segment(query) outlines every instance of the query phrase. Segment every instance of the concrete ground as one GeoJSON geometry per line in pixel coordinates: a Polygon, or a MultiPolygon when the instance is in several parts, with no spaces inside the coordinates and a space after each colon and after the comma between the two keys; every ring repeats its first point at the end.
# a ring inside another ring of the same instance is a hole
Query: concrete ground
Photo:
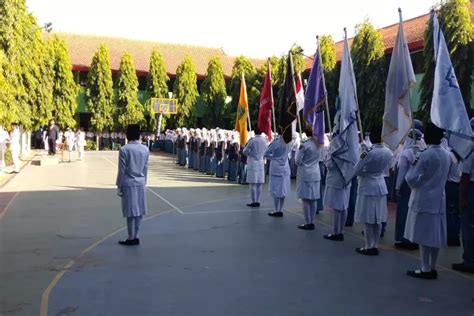
{"type": "Polygon", "coordinates": [[[439,279],[435,281],[418,280],[407,277],[404,271],[419,267],[418,252],[401,252],[393,248],[393,212],[379,257],[364,257],[355,253],[354,248],[363,245],[360,225],[346,230],[346,240],[340,243],[323,240],[322,235],[329,232],[330,213],[325,211],[317,217],[316,231],[299,231],[295,226],[302,222],[301,205],[292,192],[285,205],[285,216],[278,220],[265,215],[273,206],[265,188],[262,207],[257,210],[247,209],[248,188],[177,167],[168,155],[151,156],[148,190],[149,214],[142,227],[141,245],[137,247],[122,247],[116,241],[126,236],[115,186],[117,152],[87,152],[85,160],[51,166],[28,165],[0,190],[0,315],[345,315],[474,315],[474,276],[455,272],[449,269],[450,263],[460,261],[462,250],[458,247],[441,250],[439,279]]]}

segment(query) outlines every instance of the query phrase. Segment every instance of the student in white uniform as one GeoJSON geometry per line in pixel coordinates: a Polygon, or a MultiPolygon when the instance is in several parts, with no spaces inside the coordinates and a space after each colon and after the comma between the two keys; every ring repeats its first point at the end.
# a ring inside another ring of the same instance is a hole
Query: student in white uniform
{"type": "Polygon", "coordinates": [[[322,152],[322,145],[319,145],[317,137],[313,136],[313,131],[308,125],[306,129],[306,134],[309,138],[308,140],[301,144],[296,153],[295,162],[297,166],[297,197],[303,201],[303,208],[305,219],[305,224],[299,225],[297,227],[304,230],[314,230],[315,228],[314,221],[317,209],[317,201],[320,197],[320,186],[321,178],[319,164],[322,152]]]}
{"type": "Polygon", "coordinates": [[[3,126],[0,125],[0,172],[3,172],[5,168],[5,159],[6,145],[9,141],[10,137],[7,131],[5,131],[3,126]]]}
{"type": "Polygon", "coordinates": [[[75,143],[75,135],[73,131],[69,128],[68,127],[66,131],[64,134],[65,139],[68,152],[69,156],[69,163],[71,160],[71,152],[73,151],[75,143]]]}
{"type": "Polygon", "coordinates": [[[291,149],[292,143],[286,144],[283,139],[283,137],[279,137],[270,144],[264,155],[265,158],[271,160],[269,174],[270,178],[269,183],[269,190],[271,195],[274,199],[274,212],[267,213],[269,216],[276,217],[283,217],[283,211],[282,213],[285,198],[290,192],[290,180],[289,153],[291,149]]]}
{"type": "Polygon", "coordinates": [[[84,154],[84,149],[86,144],[85,133],[83,129],[84,128],[81,128],[77,130],[76,136],[77,148],[76,148],[78,152],[78,160],[83,160],[84,154]]]}
{"type": "Polygon", "coordinates": [[[12,131],[10,135],[10,149],[14,166],[14,171],[13,169],[12,173],[19,173],[20,171],[21,164],[20,159],[20,152],[21,148],[20,141],[20,134],[19,127],[17,123],[13,123],[12,126],[12,131]]]}
{"type": "Polygon", "coordinates": [[[406,175],[406,180],[411,189],[411,193],[404,237],[412,242],[420,245],[421,268],[414,270],[408,270],[407,274],[412,277],[426,279],[436,279],[437,275],[436,264],[440,247],[447,247],[446,216],[445,187],[452,162],[449,153],[439,145],[443,136],[443,130],[430,123],[426,126],[425,140],[428,146],[425,150],[417,153],[415,160],[406,175]]]}
{"type": "Polygon", "coordinates": [[[361,223],[365,224],[364,234],[365,240],[365,246],[362,248],[356,248],[356,252],[363,255],[379,255],[378,246],[383,222],[387,221],[387,203],[386,196],[388,193],[384,177],[384,173],[391,163],[393,158],[392,152],[382,144],[381,135],[381,126],[372,128],[370,135],[374,144],[370,143],[363,150],[361,158],[354,168],[354,175],[358,177],[358,182],[357,199],[355,207],[355,221],[361,223]]]}
{"type": "Polygon", "coordinates": [[[247,156],[247,181],[250,186],[251,203],[248,203],[247,206],[252,207],[260,207],[260,198],[265,181],[264,166],[264,155],[267,149],[267,140],[265,136],[257,129],[255,131],[255,137],[251,138],[243,149],[243,153],[247,156]]]}
{"type": "Polygon", "coordinates": [[[139,233],[142,217],[147,214],[146,190],[149,150],[146,146],[142,145],[139,140],[140,136],[140,128],[138,124],[128,125],[126,134],[128,140],[128,144],[122,147],[119,152],[119,158],[118,173],[116,182],[118,195],[122,198],[122,214],[127,220],[127,224],[128,238],[124,240],[119,241],[119,244],[129,246],[140,245],[139,233]]]}

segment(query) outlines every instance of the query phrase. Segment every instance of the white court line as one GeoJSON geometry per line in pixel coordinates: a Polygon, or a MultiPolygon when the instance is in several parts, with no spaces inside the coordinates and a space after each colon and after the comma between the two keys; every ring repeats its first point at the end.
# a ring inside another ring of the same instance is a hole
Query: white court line
{"type": "Polygon", "coordinates": [[[208,211],[184,212],[183,214],[185,215],[204,214],[223,213],[240,212],[248,212],[267,211],[272,210],[272,208],[267,208],[263,209],[244,209],[226,210],[208,211]]]}
{"type": "MultiPolygon", "coordinates": [[[[147,190],[162,200],[170,206],[175,210],[182,215],[184,215],[184,212],[179,208],[170,202],[162,196],[151,189],[147,187],[146,188],[147,190]]],[[[102,156],[103,159],[107,161],[115,167],[117,168],[119,166],[112,161],[107,158],[102,156]]]]}

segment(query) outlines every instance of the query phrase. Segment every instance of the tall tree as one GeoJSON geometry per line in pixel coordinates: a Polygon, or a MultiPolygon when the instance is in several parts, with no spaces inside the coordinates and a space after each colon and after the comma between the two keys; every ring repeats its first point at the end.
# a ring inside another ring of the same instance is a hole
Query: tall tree
{"type": "Polygon", "coordinates": [[[88,79],[86,89],[86,100],[88,109],[92,113],[91,124],[94,130],[98,132],[102,132],[107,128],[112,128],[114,123],[113,118],[115,110],[115,101],[113,89],[112,74],[110,66],[110,61],[108,49],[105,45],[101,45],[96,53],[93,57],[90,69],[88,75],[88,79]]]}
{"type": "Polygon", "coordinates": [[[117,82],[118,87],[117,104],[117,113],[118,123],[121,128],[125,129],[128,124],[144,124],[144,108],[138,100],[138,81],[135,69],[131,55],[125,52],[121,59],[117,82]]]}
{"type": "Polygon", "coordinates": [[[323,35],[320,39],[321,58],[324,68],[325,81],[328,95],[328,106],[332,115],[331,118],[335,113],[335,105],[336,97],[338,93],[338,80],[339,76],[337,67],[336,66],[336,56],[335,43],[330,35],[323,35]]]}
{"type": "Polygon", "coordinates": [[[0,71],[0,125],[7,127],[9,127],[11,123],[15,122],[17,118],[15,113],[11,110],[11,105],[15,102],[14,98],[15,96],[12,85],[10,84],[4,74],[4,70],[7,66],[8,62],[4,53],[1,49],[0,51],[0,69],[3,71],[0,71]]]}
{"type": "MultiPolygon", "coordinates": [[[[470,4],[469,0],[450,0],[441,5],[438,12],[438,19],[446,40],[451,59],[458,82],[464,101],[468,113],[472,113],[471,106],[471,84],[474,73],[474,26],[471,19],[470,4]]],[[[417,116],[425,121],[429,121],[433,89],[435,65],[433,47],[433,27],[430,21],[424,33],[424,48],[423,52],[425,73],[420,86],[421,93],[420,102],[420,109],[417,116]]]]}
{"type": "Polygon", "coordinates": [[[75,128],[76,124],[75,116],[78,104],[77,102],[78,88],[77,84],[74,81],[71,63],[66,42],[55,35],[54,37],[50,39],[50,46],[52,50],[53,82],[54,82],[52,92],[53,102],[55,110],[55,118],[59,127],[63,129],[67,127],[75,128]]]}
{"type": "Polygon", "coordinates": [[[198,94],[196,71],[191,56],[186,56],[181,64],[177,68],[173,91],[175,97],[178,101],[178,114],[173,118],[176,126],[193,126],[195,122],[194,121],[195,106],[196,106],[198,94]]]}
{"type": "MultiPolygon", "coordinates": [[[[150,60],[149,72],[147,78],[147,90],[150,98],[168,98],[168,86],[169,78],[166,71],[166,67],[162,56],[155,48],[152,52],[150,60]]],[[[154,130],[157,124],[154,110],[151,103],[152,102],[148,102],[148,111],[150,115],[150,127],[154,130]]],[[[162,121],[162,126],[166,126],[166,123],[162,121]]],[[[162,118],[165,120],[165,117],[162,118]]]]}
{"type": "Polygon", "coordinates": [[[223,126],[223,122],[222,117],[225,105],[227,95],[223,69],[221,62],[219,57],[214,57],[208,62],[207,74],[205,79],[202,84],[202,94],[208,108],[207,109],[208,118],[207,123],[205,120],[205,125],[210,126],[223,126]]]}
{"type": "Polygon", "coordinates": [[[377,31],[367,18],[364,22],[357,26],[356,31],[357,32],[352,45],[351,53],[353,60],[354,72],[356,77],[358,102],[362,119],[363,131],[370,130],[373,125],[382,125],[382,119],[384,110],[385,84],[387,70],[386,69],[384,52],[385,48],[382,36],[377,31]]]}

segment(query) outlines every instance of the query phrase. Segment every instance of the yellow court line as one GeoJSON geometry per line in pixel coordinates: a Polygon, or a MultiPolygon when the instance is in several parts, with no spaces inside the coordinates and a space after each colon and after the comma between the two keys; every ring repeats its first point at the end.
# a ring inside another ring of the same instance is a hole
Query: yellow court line
{"type": "MultiPolygon", "coordinates": [[[[399,250],[396,248],[389,247],[384,245],[379,245],[383,250],[392,251],[396,252],[396,253],[411,257],[419,260],[421,258],[420,257],[411,253],[406,252],[399,250]]],[[[437,266],[442,268],[443,271],[449,272],[467,279],[474,281],[474,277],[470,276],[449,268],[439,264],[437,266]]],[[[349,235],[350,235],[358,239],[365,240],[364,238],[357,234],[352,232],[347,232],[347,231],[343,233],[349,235]]],[[[303,218],[305,217],[303,215],[286,208],[283,210],[285,210],[294,215],[303,218]]],[[[316,220],[316,222],[322,224],[322,225],[327,227],[332,228],[332,225],[326,223],[319,220],[316,220]]]]}
{"type": "MultiPolygon", "coordinates": [[[[61,270],[53,279],[48,286],[41,295],[41,299],[40,316],[47,316],[48,314],[49,296],[52,291],[57,284],[64,275],[75,263],[79,259],[87,253],[96,247],[104,241],[116,234],[126,229],[123,227],[116,230],[104,237],[87,248],[81,252],[78,256],[67,263],[61,270]]],[[[142,221],[147,221],[159,216],[169,213],[173,212],[175,210],[169,210],[164,212],[152,215],[152,216],[147,217],[142,221]]]]}
{"type": "Polygon", "coordinates": [[[9,202],[8,202],[3,211],[0,215],[0,221],[1,221],[3,217],[4,217],[11,205],[19,194],[20,192],[21,191],[17,191],[13,196],[9,202]]]}

